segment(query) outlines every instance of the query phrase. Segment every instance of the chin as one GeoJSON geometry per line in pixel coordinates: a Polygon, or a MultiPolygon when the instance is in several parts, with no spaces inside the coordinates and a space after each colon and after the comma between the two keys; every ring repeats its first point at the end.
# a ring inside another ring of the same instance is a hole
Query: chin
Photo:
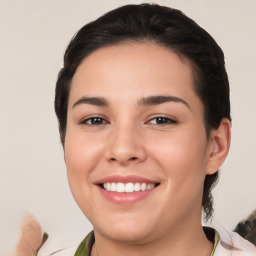
{"type": "Polygon", "coordinates": [[[133,244],[134,243],[138,244],[139,243],[145,243],[151,240],[153,238],[151,238],[154,233],[155,227],[154,229],[153,225],[149,225],[150,221],[142,221],[141,217],[140,220],[128,219],[121,221],[115,221],[107,223],[102,224],[98,223],[98,225],[93,225],[96,234],[97,232],[103,236],[111,240],[133,244]]]}

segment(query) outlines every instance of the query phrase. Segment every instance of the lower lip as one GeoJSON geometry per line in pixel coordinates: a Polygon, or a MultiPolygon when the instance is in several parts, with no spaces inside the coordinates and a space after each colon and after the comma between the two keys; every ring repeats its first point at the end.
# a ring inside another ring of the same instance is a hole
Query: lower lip
{"type": "Polygon", "coordinates": [[[121,193],[114,192],[112,191],[108,191],[100,187],[99,188],[99,189],[101,193],[105,198],[114,203],[119,204],[129,204],[134,203],[138,201],[142,200],[148,197],[156,188],[156,187],[152,189],[143,191],[136,192],[132,192],[128,193],[127,192],[121,193]]]}

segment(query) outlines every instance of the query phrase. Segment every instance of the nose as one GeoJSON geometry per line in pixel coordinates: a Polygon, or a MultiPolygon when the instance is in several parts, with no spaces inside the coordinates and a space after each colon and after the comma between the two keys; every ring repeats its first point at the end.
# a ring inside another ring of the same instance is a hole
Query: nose
{"type": "Polygon", "coordinates": [[[138,128],[134,127],[133,128],[126,126],[120,126],[115,128],[111,133],[108,139],[109,139],[108,148],[106,152],[106,156],[108,161],[114,163],[124,166],[128,165],[132,163],[136,163],[143,162],[147,157],[145,145],[143,141],[143,137],[138,128]]]}

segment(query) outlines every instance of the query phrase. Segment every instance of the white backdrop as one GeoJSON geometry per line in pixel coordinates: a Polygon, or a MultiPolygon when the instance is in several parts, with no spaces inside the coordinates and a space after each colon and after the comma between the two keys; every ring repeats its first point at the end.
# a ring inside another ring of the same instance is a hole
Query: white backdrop
{"type": "MultiPolygon", "coordinates": [[[[62,149],[59,140],[57,126],[53,105],[55,84],[57,73],[61,66],[64,51],[73,34],[83,25],[107,11],[123,4],[139,3],[143,1],[107,0],[90,1],[82,0],[0,0],[0,175],[0,255],[10,255],[19,234],[19,220],[26,213],[34,214],[48,233],[60,246],[67,245],[75,239],[81,239],[91,228],[74,202],[68,187],[62,149]]],[[[180,9],[196,21],[212,35],[225,52],[227,69],[230,78],[233,124],[233,136],[230,154],[222,169],[220,181],[215,190],[215,217],[212,224],[231,230],[240,219],[247,216],[256,206],[256,97],[256,0],[235,0],[164,0],[154,2],[180,9]]]]}

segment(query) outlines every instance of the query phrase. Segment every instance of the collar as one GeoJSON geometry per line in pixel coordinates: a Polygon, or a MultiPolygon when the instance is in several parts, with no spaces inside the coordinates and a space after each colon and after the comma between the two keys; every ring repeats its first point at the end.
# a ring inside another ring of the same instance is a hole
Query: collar
{"type": "MultiPolygon", "coordinates": [[[[94,233],[95,232],[91,231],[80,244],[76,251],[75,255],[73,256],[90,256],[91,254],[92,247],[95,241],[94,233]]],[[[214,244],[214,246],[210,256],[213,256],[220,238],[218,232],[214,229],[210,227],[203,227],[203,229],[208,240],[212,241],[214,244]]]]}

